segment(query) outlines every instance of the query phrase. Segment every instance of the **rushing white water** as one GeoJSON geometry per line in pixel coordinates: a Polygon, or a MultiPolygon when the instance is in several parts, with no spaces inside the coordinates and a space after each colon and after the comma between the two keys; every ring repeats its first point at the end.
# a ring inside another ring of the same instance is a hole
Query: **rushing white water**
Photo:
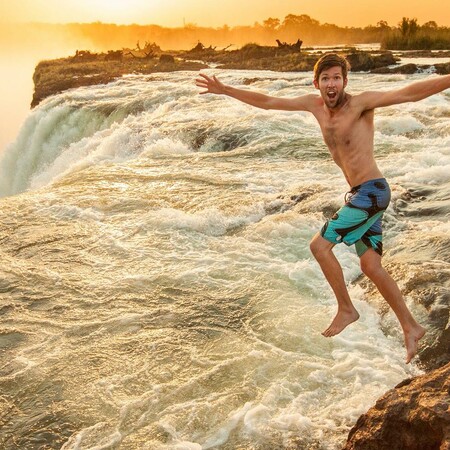
{"type": "MultiPolygon", "coordinates": [[[[0,162],[2,205],[0,244],[2,263],[0,283],[2,323],[0,345],[3,351],[0,378],[3,417],[2,448],[110,449],[339,449],[353,423],[382,393],[419,369],[404,364],[405,353],[399,328],[391,313],[381,321],[378,311],[367,303],[365,290],[352,283],[349,289],[362,318],[332,340],[319,335],[333,317],[336,302],[309,250],[309,241],[330,213],[341,205],[346,186],[339,170],[331,162],[314,119],[306,113],[259,110],[224,97],[199,96],[192,72],[129,76],[108,85],[82,88],[51,97],[30,113],[15,142],[7,147],[0,162]]],[[[386,213],[385,247],[414,249],[425,237],[448,233],[448,194],[450,190],[450,97],[447,91],[421,102],[382,109],[376,114],[376,151],[380,167],[391,183],[394,201],[386,213]],[[436,194],[425,203],[429,210],[421,219],[394,206],[407,188],[436,188],[436,194]]],[[[241,86],[245,78],[258,78],[251,87],[274,95],[289,96],[312,91],[311,74],[229,71],[220,74],[224,82],[241,86]]],[[[350,91],[394,88],[426,76],[351,74],[350,91]]],[[[349,283],[361,274],[354,250],[340,246],[336,250],[349,283]]],[[[406,298],[417,318],[424,319],[427,312],[406,298]]]]}

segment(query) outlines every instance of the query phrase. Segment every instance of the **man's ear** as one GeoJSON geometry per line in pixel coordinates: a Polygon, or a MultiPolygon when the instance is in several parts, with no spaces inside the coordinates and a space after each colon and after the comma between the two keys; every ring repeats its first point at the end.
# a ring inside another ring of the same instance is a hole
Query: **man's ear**
{"type": "Polygon", "coordinates": [[[344,80],[343,87],[345,88],[346,87],[348,82],[348,78],[345,78],[344,80]]]}
{"type": "Polygon", "coordinates": [[[319,85],[317,80],[315,79],[314,78],[313,83],[316,89],[319,89],[319,85]]]}

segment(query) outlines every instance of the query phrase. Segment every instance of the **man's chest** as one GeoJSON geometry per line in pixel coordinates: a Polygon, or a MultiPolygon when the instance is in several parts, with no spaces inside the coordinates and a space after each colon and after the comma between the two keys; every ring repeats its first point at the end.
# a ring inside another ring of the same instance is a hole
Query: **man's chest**
{"type": "Polygon", "coordinates": [[[326,114],[317,117],[323,136],[325,142],[330,149],[331,150],[338,148],[351,148],[366,137],[370,135],[371,131],[369,118],[364,115],[359,115],[347,110],[331,116],[326,114]]]}
{"type": "Polygon", "coordinates": [[[360,127],[356,120],[351,121],[346,118],[331,118],[333,119],[326,118],[328,119],[319,122],[320,124],[324,140],[328,147],[333,148],[337,146],[346,146],[350,145],[353,137],[356,131],[355,127],[360,127]]]}

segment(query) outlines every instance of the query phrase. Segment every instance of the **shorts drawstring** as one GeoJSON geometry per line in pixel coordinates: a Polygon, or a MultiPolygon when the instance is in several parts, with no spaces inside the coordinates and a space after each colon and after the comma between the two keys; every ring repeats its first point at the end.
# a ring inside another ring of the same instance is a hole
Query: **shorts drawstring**
{"type": "Polygon", "coordinates": [[[344,199],[345,203],[350,203],[348,202],[352,199],[350,198],[357,193],[361,186],[362,185],[357,185],[359,186],[352,187],[351,190],[346,193],[345,192],[344,199]]]}

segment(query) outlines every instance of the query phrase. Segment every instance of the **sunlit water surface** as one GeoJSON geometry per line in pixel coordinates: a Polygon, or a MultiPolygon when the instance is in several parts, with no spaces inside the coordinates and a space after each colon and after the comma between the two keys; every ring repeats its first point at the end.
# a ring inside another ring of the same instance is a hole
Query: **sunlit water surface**
{"type": "MultiPolygon", "coordinates": [[[[335,313],[335,300],[309,250],[309,240],[341,203],[348,187],[325,149],[318,126],[308,113],[259,110],[224,97],[198,95],[192,72],[126,77],[110,84],[69,91],[47,99],[29,114],[14,142],[7,147],[0,162],[1,223],[0,332],[1,446],[6,449],[20,448],[189,450],[212,449],[339,449],[355,421],[387,390],[419,369],[404,364],[405,351],[394,316],[388,314],[384,328],[378,312],[366,301],[363,289],[352,283],[349,289],[362,318],[333,340],[320,336],[335,313]]],[[[447,207],[440,216],[416,220],[401,215],[393,206],[408,188],[431,188],[430,208],[450,189],[450,95],[446,92],[416,103],[381,109],[376,116],[376,153],[380,167],[392,185],[393,202],[385,215],[385,245],[388,250],[403,245],[419,255],[422,236],[449,232],[447,207]]],[[[293,96],[312,91],[311,73],[216,71],[223,81],[240,87],[246,78],[257,78],[251,88],[274,95],[293,96]]],[[[351,74],[350,91],[397,88],[426,76],[351,74]]],[[[340,246],[336,250],[349,283],[361,274],[354,250],[340,246]]],[[[426,313],[406,298],[419,320],[426,313]]]]}

